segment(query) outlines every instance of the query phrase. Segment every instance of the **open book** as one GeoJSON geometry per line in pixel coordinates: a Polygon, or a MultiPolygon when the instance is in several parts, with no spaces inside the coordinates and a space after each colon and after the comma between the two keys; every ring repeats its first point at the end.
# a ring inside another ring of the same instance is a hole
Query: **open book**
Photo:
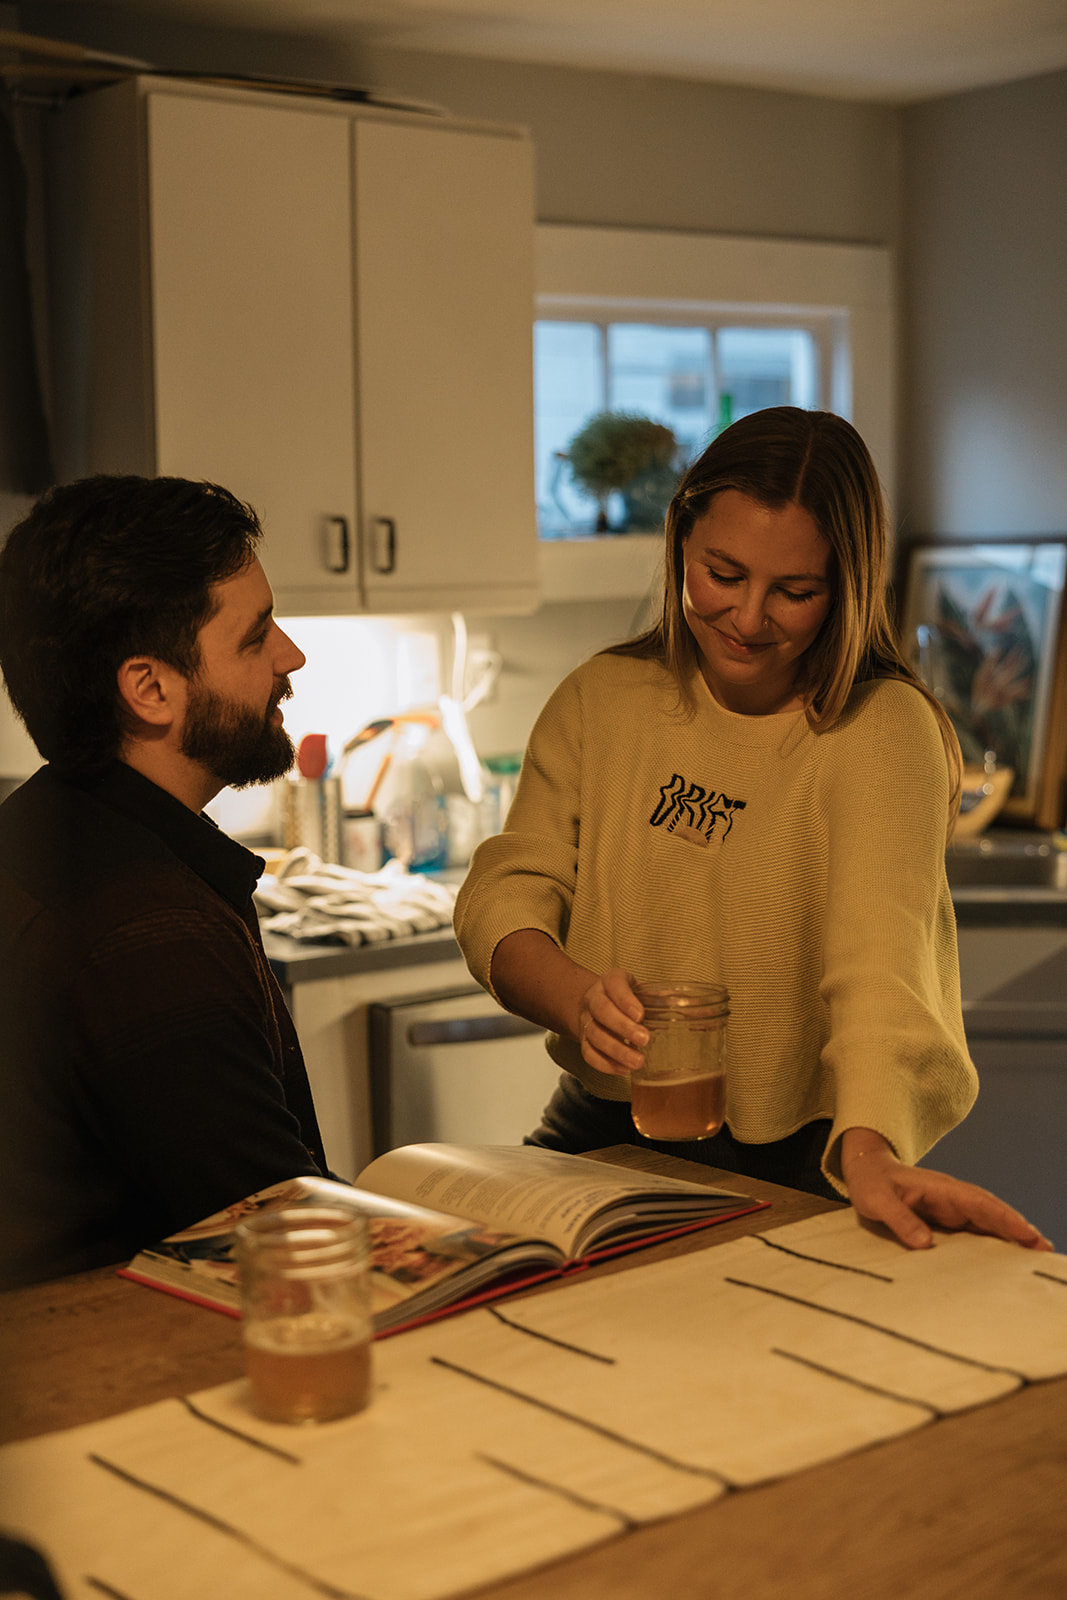
{"type": "Polygon", "coordinates": [[[761,1208],[764,1204],[737,1193],[531,1147],[424,1144],[396,1148],[370,1163],[353,1186],[302,1177],[274,1185],[139,1253],[120,1274],[238,1316],[240,1300],[232,1232],[241,1217],[261,1207],[324,1200],[359,1210],[368,1218],[372,1248],[372,1293],[376,1332],[381,1334],[511,1292],[613,1255],[761,1208]]]}

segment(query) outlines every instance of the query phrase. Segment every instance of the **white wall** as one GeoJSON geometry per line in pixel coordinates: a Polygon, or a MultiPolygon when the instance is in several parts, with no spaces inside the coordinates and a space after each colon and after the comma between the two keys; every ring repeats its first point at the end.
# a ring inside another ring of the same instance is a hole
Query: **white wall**
{"type": "Polygon", "coordinates": [[[550,693],[567,673],[598,650],[625,639],[637,630],[634,625],[640,602],[617,600],[545,604],[534,616],[471,619],[471,628],[490,633],[505,662],[496,699],[473,709],[469,721],[474,744],[483,756],[521,753],[537,715],[550,693]]]}
{"type": "Polygon", "coordinates": [[[118,50],[164,67],[275,73],[389,88],[445,106],[454,113],[529,125],[538,151],[540,220],[882,243],[893,237],[898,215],[899,114],[894,107],[641,74],[607,72],[374,48],[359,25],[293,34],[181,25],[157,13],[147,17],[134,0],[20,0],[19,13],[25,30],[118,50]]]}
{"type": "Polygon", "coordinates": [[[904,114],[905,245],[902,448],[902,503],[908,535],[1067,534],[1067,74],[1063,72],[911,107],[904,114]]]}
{"type": "Polygon", "coordinates": [[[374,79],[443,102],[457,112],[525,123],[531,128],[538,153],[539,220],[885,244],[894,237],[898,216],[899,114],[893,107],[662,77],[466,59],[395,51],[365,54],[374,79]]]}

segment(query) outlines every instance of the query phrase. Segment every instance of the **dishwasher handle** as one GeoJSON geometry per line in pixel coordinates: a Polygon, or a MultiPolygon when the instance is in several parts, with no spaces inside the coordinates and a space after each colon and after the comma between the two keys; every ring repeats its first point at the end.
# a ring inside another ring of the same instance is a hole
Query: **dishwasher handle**
{"type": "Polygon", "coordinates": [[[505,1013],[498,1016],[477,1016],[466,1018],[430,1020],[413,1023],[407,1030],[407,1041],[413,1048],[459,1044],[529,1035],[544,1035],[545,1029],[520,1017],[505,1013]]]}

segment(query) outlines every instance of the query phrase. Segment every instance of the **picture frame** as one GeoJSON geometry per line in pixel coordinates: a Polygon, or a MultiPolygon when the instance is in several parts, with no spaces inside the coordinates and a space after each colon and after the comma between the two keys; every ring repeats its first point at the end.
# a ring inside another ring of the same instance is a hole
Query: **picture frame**
{"type": "Polygon", "coordinates": [[[992,769],[986,753],[992,751],[997,768],[1012,767],[1015,776],[998,820],[1047,832],[1064,827],[1067,804],[1067,606],[1063,603],[1067,564],[1067,538],[1006,536],[975,541],[919,540],[902,551],[903,578],[899,628],[903,653],[945,708],[958,734],[967,767],[992,769]]]}

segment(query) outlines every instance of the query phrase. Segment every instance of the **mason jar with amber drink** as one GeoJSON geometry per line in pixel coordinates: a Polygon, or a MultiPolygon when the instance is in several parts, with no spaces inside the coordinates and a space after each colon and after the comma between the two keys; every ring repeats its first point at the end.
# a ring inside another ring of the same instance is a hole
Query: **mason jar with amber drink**
{"type": "Polygon", "coordinates": [[[664,980],[637,983],[633,991],[644,1008],[643,1024],[649,1035],[642,1067],[630,1074],[632,1116],[637,1131],[649,1139],[685,1142],[709,1138],[722,1128],[726,1102],[726,1036],[730,996],[725,988],[719,984],[664,980]]]}
{"type": "Polygon", "coordinates": [[[341,1206],[314,1204],[264,1210],[244,1220],[236,1230],[245,1347],[253,1408],[265,1420],[287,1423],[330,1421],[362,1410],[370,1398],[372,1320],[370,1298],[368,1229],[364,1217],[341,1206]]]}

